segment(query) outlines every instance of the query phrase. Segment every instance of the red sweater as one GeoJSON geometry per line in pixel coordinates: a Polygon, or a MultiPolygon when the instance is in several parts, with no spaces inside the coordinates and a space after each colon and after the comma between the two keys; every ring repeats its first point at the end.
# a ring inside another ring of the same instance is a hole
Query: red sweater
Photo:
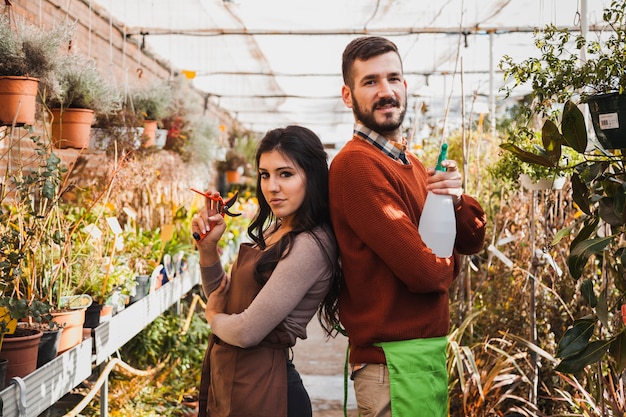
{"type": "Polygon", "coordinates": [[[418,232],[419,219],[426,197],[426,169],[415,156],[408,154],[410,165],[404,165],[394,160],[361,138],[353,137],[335,157],[330,168],[329,186],[331,215],[343,265],[344,283],[339,299],[339,311],[340,319],[349,336],[351,363],[386,363],[382,349],[371,345],[377,342],[446,336],[449,330],[449,308],[448,289],[459,271],[459,254],[472,254],[481,251],[485,236],[486,217],[479,203],[469,195],[463,195],[461,202],[456,208],[457,237],[454,256],[446,259],[438,258],[425,246],[418,232]]]}

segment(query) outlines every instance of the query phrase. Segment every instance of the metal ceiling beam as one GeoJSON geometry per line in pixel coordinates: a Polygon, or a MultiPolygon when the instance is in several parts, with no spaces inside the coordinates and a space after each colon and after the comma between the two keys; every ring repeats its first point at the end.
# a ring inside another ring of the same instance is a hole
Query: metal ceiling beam
{"type": "MultiPolygon", "coordinates": [[[[288,73],[266,72],[240,71],[216,71],[212,72],[197,72],[195,77],[201,77],[220,76],[224,75],[231,76],[258,76],[281,77],[341,77],[342,73],[288,73]]],[[[413,76],[411,75],[425,76],[438,75],[443,76],[452,75],[453,71],[438,70],[436,71],[405,71],[404,75],[413,76]]],[[[490,70],[465,70],[463,74],[487,74],[491,72],[490,70]]],[[[500,70],[497,70],[496,73],[504,73],[500,70]]]]}
{"type": "MultiPolygon", "coordinates": [[[[172,29],[155,27],[151,28],[145,27],[126,28],[126,36],[170,35],[191,36],[269,36],[284,35],[288,36],[299,35],[303,36],[366,35],[404,36],[418,34],[437,34],[458,35],[489,34],[532,33],[541,28],[515,26],[506,27],[470,27],[462,28],[434,27],[430,28],[419,27],[366,29],[288,30],[264,29],[234,28],[209,28],[187,29],[172,29]]],[[[572,32],[580,32],[580,26],[562,26],[557,29],[566,29],[572,32]]],[[[599,31],[603,28],[598,25],[591,25],[589,31],[599,31]]]]}

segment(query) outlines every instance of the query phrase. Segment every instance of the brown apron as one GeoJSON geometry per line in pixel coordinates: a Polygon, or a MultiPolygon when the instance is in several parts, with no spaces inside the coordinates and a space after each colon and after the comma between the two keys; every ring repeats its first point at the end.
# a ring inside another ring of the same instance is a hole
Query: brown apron
{"type": "MultiPolygon", "coordinates": [[[[290,344],[285,330],[279,325],[257,346],[244,349],[227,344],[214,335],[210,336],[209,344],[203,363],[200,388],[200,417],[287,417],[287,385],[286,366],[288,351],[290,344]]],[[[233,314],[242,312],[249,306],[262,287],[255,281],[253,272],[257,260],[262,252],[249,244],[242,244],[236,261],[232,270],[226,313],[233,314]]]]}

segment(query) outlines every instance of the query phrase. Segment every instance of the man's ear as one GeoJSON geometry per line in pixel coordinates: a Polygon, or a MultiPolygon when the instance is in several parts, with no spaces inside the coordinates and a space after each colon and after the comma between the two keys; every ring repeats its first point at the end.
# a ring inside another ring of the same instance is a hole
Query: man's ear
{"type": "Polygon", "coordinates": [[[342,92],[342,99],[344,103],[348,108],[352,108],[353,106],[352,101],[352,97],[351,92],[348,86],[344,85],[343,84],[341,94],[342,92]]]}

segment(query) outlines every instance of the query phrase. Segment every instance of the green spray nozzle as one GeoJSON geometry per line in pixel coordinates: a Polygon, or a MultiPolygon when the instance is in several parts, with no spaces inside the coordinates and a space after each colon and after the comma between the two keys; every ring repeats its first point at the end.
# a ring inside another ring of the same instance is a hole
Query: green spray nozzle
{"type": "Polygon", "coordinates": [[[448,145],[444,142],[441,146],[441,148],[436,167],[435,168],[436,171],[446,171],[446,168],[442,166],[442,162],[446,159],[447,155],[447,151],[448,145]]]}

